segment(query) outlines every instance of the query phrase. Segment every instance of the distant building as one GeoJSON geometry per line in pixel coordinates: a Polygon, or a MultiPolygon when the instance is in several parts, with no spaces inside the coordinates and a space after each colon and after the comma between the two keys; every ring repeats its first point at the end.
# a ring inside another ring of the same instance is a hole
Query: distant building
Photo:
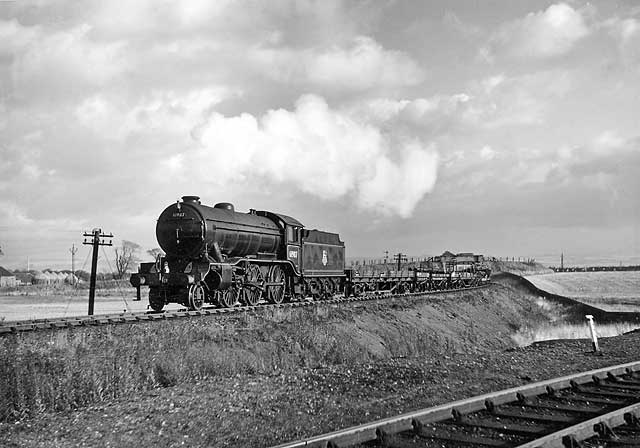
{"type": "Polygon", "coordinates": [[[33,282],[34,275],[28,272],[20,272],[15,274],[18,286],[19,285],[31,285],[33,282]]]}
{"type": "Polygon", "coordinates": [[[17,283],[15,274],[12,273],[6,269],[2,267],[0,267],[0,287],[15,287],[17,283]]]}
{"type": "Polygon", "coordinates": [[[33,283],[36,284],[46,284],[50,283],[50,278],[44,273],[40,271],[34,271],[33,283]]]}

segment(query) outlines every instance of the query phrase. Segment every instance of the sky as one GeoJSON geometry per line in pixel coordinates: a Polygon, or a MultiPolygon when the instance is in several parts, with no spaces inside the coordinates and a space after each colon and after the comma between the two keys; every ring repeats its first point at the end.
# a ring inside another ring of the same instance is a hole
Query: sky
{"type": "Polygon", "coordinates": [[[269,210],[293,216],[308,227],[338,232],[347,245],[347,257],[383,257],[385,251],[418,256],[467,251],[497,256],[553,257],[577,255],[640,256],[640,9],[635,1],[565,2],[506,0],[416,2],[407,0],[323,1],[159,1],[15,1],[0,1],[0,248],[0,266],[20,268],[70,268],[72,244],[78,247],[76,269],[90,249],[82,244],[82,233],[97,227],[114,234],[115,245],[126,239],[140,244],[143,252],[157,246],[154,227],[161,210],[184,195],[199,195],[203,203],[232,202],[237,211],[269,210]]]}

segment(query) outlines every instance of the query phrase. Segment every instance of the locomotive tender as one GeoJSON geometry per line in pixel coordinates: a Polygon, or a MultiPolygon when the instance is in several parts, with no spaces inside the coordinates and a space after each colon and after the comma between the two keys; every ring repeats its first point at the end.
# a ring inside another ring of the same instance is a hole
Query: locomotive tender
{"type": "Polygon", "coordinates": [[[141,286],[149,286],[149,304],[154,311],[161,311],[167,303],[179,303],[197,311],[206,303],[230,308],[237,304],[255,305],[262,300],[277,304],[286,300],[321,299],[332,297],[336,294],[358,295],[370,292],[406,292],[439,290],[472,287],[487,282],[489,273],[484,270],[460,273],[415,270],[410,274],[398,273],[392,275],[360,275],[352,269],[345,269],[345,246],[338,234],[307,229],[295,218],[274,212],[251,210],[247,213],[237,213],[231,203],[219,203],[212,207],[202,205],[198,196],[183,196],[181,200],[167,207],[157,220],[156,239],[166,255],[157,257],[155,262],[141,263],[137,273],[132,274],[130,280],[140,300],[141,286]]]}

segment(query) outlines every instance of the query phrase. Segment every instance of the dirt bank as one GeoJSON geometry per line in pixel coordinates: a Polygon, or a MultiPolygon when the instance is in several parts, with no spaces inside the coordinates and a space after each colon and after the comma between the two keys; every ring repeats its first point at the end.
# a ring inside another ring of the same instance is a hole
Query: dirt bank
{"type": "Polygon", "coordinates": [[[551,269],[539,263],[535,262],[504,261],[497,260],[490,260],[486,262],[491,269],[493,275],[504,273],[510,273],[520,275],[531,275],[549,273],[553,272],[551,269]]]}
{"type": "Polygon", "coordinates": [[[502,284],[482,290],[332,306],[318,306],[223,317],[153,323],[14,336],[0,340],[1,409],[14,409],[6,418],[20,418],[19,423],[0,424],[0,439],[7,440],[9,446],[178,446],[264,446],[454,399],[590,368],[624,362],[638,357],[638,335],[627,336],[623,350],[614,342],[603,341],[605,356],[593,357],[585,340],[517,348],[511,336],[525,325],[549,320],[548,311],[537,303],[538,296],[516,285],[502,284]]]}

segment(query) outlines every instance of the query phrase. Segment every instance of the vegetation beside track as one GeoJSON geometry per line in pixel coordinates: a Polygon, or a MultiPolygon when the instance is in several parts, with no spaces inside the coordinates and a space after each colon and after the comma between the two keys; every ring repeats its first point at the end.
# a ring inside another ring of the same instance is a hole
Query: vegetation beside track
{"type": "Polygon", "coordinates": [[[5,336],[0,344],[0,420],[13,420],[47,411],[69,410],[157,388],[174,386],[180,383],[202,381],[219,381],[237,374],[270,374],[331,365],[349,365],[399,357],[419,357],[456,352],[472,352],[511,346],[510,334],[532,316],[543,321],[544,315],[535,304],[522,297],[512,297],[499,285],[480,290],[448,293],[434,296],[394,299],[336,305],[320,305],[289,309],[276,309],[228,315],[104,327],[76,328],[48,333],[29,333],[5,336]]]}

